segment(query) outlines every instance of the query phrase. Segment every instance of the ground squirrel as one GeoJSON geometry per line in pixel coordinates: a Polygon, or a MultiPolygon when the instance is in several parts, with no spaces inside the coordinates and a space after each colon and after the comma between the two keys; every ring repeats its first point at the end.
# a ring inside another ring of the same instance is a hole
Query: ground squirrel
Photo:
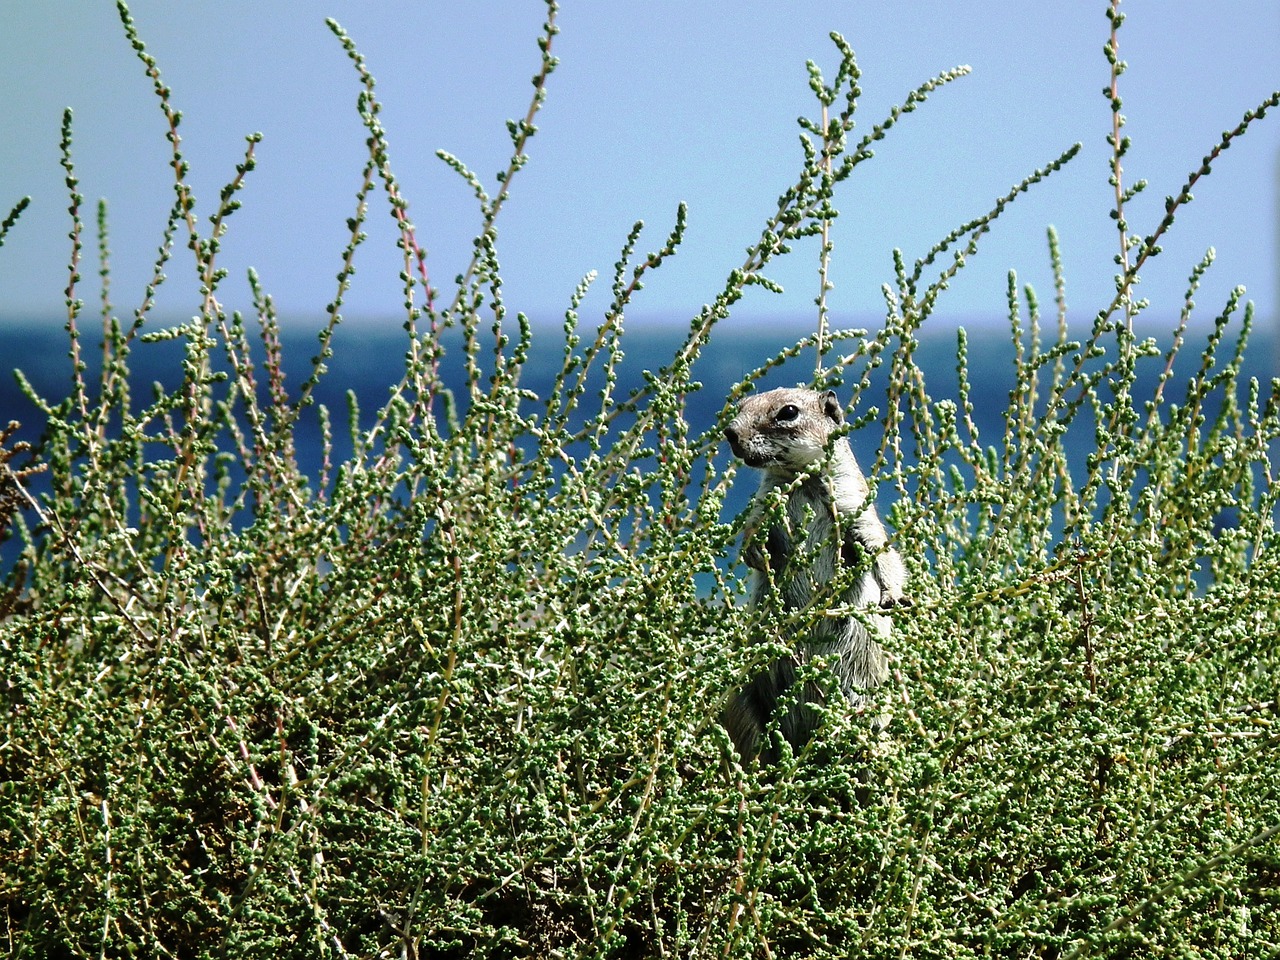
{"type": "MultiPolygon", "coordinates": [[[[745,398],[724,433],[735,455],[748,465],[765,471],[748,520],[743,559],[752,570],[751,601],[759,606],[774,587],[780,590],[784,609],[804,609],[841,569],[864,564],[865,570],[842,595],[816,599],[820,607],[887,607],[910,604],[904,593],[906,571],[900,555],[888,544],[887,534],[869,497],[869,487],[844,436],[831,437],[844,421],[843,410],[834,392],[784,388],[745,398]],[[772,525],[763,539],[758,532],[773,490],[786,490],[785,523],[772,525]],[[799,550],[813,557],[806,565],[791,560],[799,550]]],[[[887,667],[880,641],[888,638],[890,619],[879,613],[819,618],[792,657],[781,659],[735,694],[724,714],[725,724],[745,763],[758,753],[764,763],[777,762],[778,747],[763,740],[778,698],[793,684],[797,663],[815,655],[831,657],[842,691],[854,705],[887,678],[887,667]],[[874,637],[863,623],[874,624],[874,637]]],[[[816,725],[816,714],[805,704],[822,699],[821,687],[811,681],[778,725],[783,737],[797,750],[807,742],[816,725]]]]}

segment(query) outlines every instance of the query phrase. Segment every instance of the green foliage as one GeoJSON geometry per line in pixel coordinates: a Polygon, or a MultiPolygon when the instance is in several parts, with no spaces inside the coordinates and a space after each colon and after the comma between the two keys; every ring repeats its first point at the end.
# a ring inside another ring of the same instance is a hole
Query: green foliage
{"type": "MultiPolygon", "coordinates": [[[[956,399],[934,399],[914,355],[921,323],[1008,202],[1071,159],[1074,146],[913,263],[898,254],[882,331],[828,331],[825,298],[835,191],[893,125],[962,69],[926,82],[860,141],[850,142],[860,72],[844,40],[833,86],[809,65],[821,117],[802,120],[802,165],[743,262],[696,318],[668,365],[625,395],[618,384],[626,311],[645,281],[682,243],[684,210],[658,251],[638,257],[641,223],[626,237],[603,318],[584,332],[577,311],[595,275],[583,278],[564,317],[562,366],[547,397],[520,386],[534,330],[503,301],[495,222],[519,169],[553,68],[556,6],[549,2],[532,100],[494,194],[455,157],[442,158],[474,187],[484,221],[451,298],[434,289],[390,160],[371,75],[350,37],[330,23],[357,70],[369,152],[311,378],[289,393],[273,303],[250,275],[251,316],[224,307],[218,251],[258,137],[202,224],[176,132],[181,118],[123,3],[123,27],[151,80],[170,131],[175,199],[143,304],[126,324],[110,306],[106,206],[98,207],[102,361],[95,379],[82,358],[81,223],[68,112],[61,145],[73,220],[66,317],[74,366],[69,396],[54,403],[27,390],[47,421],[37,467],[0,432],[0,516],[25,542],[0,598],[0,895],[10,956],[1003,956],[1262,955],[1280,941],[1279,580],[1271,449],[1280,431],[1277,383],[1242,382],[1251,311],[1234,294],[1213,325],[1183,399],[1173,400],[1175,360],[1189,335],[1194,293],[1212,255],[1196,266],[1169,345],[1136,337],[1134,284],[1197,179],[1280,95],[1270,97],[1212,150],[1148,236],[1130,233],[1120,177],[1118,3],[1111,7],[1118,293],[1082,342],[1071,340],[1055,235],[1056,331],[1047,334],[1036,295],[1010,275],[1008,309],[1016,387],[994,444],[974,426],[964,331],[958,338],[956,399]],[[764,270],[810,237],[818,248],[817,334],[785,349],[736,387],[732,401],[781,361],[814,347],[817,383],[840,383],[881,439],[873,467],[912,573],[913,608],[895,613],[894,676],[875,707],[893,717],[886,737],[833,702],[821,737],[773,770],[741,769],[716,718],[728,691],[788,645],[776,622],[747,609],[732,556],[743,518],[724,519],[733,470],[713,464],[719,427],[696,433],[685,416],[701,351],[748,285],[776,286],[764,270]],[[334,464],[329,411],[313,406],[371,203],[380,188],[396,223],[405,312],[405,371],[386,405],[369,419],[350,405],[351,457],[334,464]],[[195,251],[198,311],[186,325],[153,330],[150,307],[177,242],[195,251]],[[183,347],[182,383],[135,398],[129,357],[170,339],[183,347]],[[292,431],[314,412],[325,428],[325,461],[315,477],[300,469],[292,431]],[[465,392],[449,394],[440,373],[446,363],[466,369],[465,392]],[[30,493],[41,467],[50,489],[30,493]]],[[[26,201],[0,225],[2,242],[26,201]]]]}

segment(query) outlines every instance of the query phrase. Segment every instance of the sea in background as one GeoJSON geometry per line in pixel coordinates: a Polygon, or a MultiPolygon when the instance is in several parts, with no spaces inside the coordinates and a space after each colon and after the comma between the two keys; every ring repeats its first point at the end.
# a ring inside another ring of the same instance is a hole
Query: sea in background
{"type": "MultiPolygon", "coordinates": [[[[347,392],[352,390],[359,403],[362,425],[367,426],[403,373],[407,338],[399,324],[362,321],[340,325],[333,339],[333,354],[314,397],[331,411],[336,462],[350,453],[347,392]]],[[[53,403],[68,395],[71,371],[67,334],[58,320],[42,323],[0,316],[0,425],[14,419],[23,423],[19,437],[37,442],[44,417],[19,388],[12,371],[20,368],[39,394],[53,403]]],[[[688,416],[694,432],[711,428],[731,387],[807,332],[801,323],[731,317],[719,326],[694,367],[694,377],[704,385],[689,403],[688,416]]],[[[1004,416],[1014,384],[1014,348],[1007,323],[967,323],[969,371],[974,417],[983,445],[998,445],[1005,429],[1004,416]]],[[[632,322],[621,340],[625,355],[618,368],[618,397],[642,383],[644,371],[656,372],[668,363],[688,331],[684,324],[632,322]]],[[[957,327],[932,320],[920,334],[915,358],[925,374],[927,391],[932,400],[957,399],[957,327]]],[[[171,388],[181,380],[182,343],[135,343],[130,357],[135,410],[150,400],[154,381],[171,388]]],[[[564,333],[557,325],[535,325],[532,349],[520,385],[545,398],[564,358],[564,333]]],[[[297,321],[284,326],[283,350],[287,389],[296,390],[310,374],[312,358],[318,351],[315,327],[297,321]]],[[[1201,322],[1190,330],[1164,397],[1175,404],[1185,399],[1187,378],[1197,370],[1211,326],[1201,322]]],[[[1243,383],[1256,376],[1266,390],[1271,378],[1280,375],[1274,330],[1254,330],[1245,357],[1243,383]]],[[[303,414],[295,436],[300,464],[310,475],[318,475],[322,452],[319,416],[314,407],[303,414]]],[[[815,361],[811,348],[768,374],[760,384],[761,389],[808,381],[815,361]]],[[[441,372],[446,385],[465,396],[465,372],[456,330],[450,332],[441,372]]],[[[100,338],[89,316],[82,321],[81,351],[91,392],[100,366],[100,338]]],[[[880,437],[873,424],[850,438],[864,466],[869,464],[880,437]]],[[[740,474],[726,511],[733,513],[743,507],[757,483],[749,470],[740,474]]],[[[1144,321],[1140,336],[1153,336],[1162,354],[1169,347],[1175,322],[1144,321]]],[[[1164,360],[1148,358],[1143,364],[1136,395],[1150,396],[1164,360]]],[[[884,407],[886,379],[882,365],[861,403],[884,407]]],[[[1070,459],[1082,465],[1093,440],[1088,430],[1075,429],[1070,459]]],[[[1219,352],[1219,366],[1232,356],[1239,320],[1234,321],[1219,352]]],[[[582,400],[589,413],[602,380],[596,379],[582,400]]],[[[853,350],[854,340],[836,344],[832,356],[853,350]]],[[[492,349],[492,333],[481,331],[483,351],[492,349]]],[[[596,332],[585,325],[579,332],[586,346],[596,332]]],[[[0,547],[4,560],[12,559],[14,543],[0,547]]],[[[1088,329],[1072,330],[1072,339],[1085,339],[1088,329]]],[[[491,356],[482,351],[479,361],[487,371],[491,356]]],[[[860,376],[861,365],[854,364],[850,377],[860,376]]],[[[1050,340],[1055,332],[1046,328],[1041,339],[1050,340]]]]}

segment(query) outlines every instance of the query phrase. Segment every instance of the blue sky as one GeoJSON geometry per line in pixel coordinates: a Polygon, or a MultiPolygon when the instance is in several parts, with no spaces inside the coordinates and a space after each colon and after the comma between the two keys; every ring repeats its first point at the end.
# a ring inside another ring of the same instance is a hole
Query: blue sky
{"type": "MultiPolygon", "coordinates": [[[[1027,4],[1024,0],[829,2],[564,0],[554,52],[562,59],[498,233],[508,306],[538,318],[557,319],[586,271],[603,274],[583,320],[604,309],[611,266],[633,220],[647,222],[642,250],[660,246],[682,200],[690,204],[686,246],[652,277],[632,309],[633,322],[685,321],[718,291],[799,167],[796,116],[814,113],[804,62],[812,57],[831,77],[838,62],[827,32],[838,29],[855,46],[863,73],[858,130],[867,130],[910,90],[941,70],[968,63],[974,73],[938,91],[888,136],[839,194],[830,302],[841,321],[877,323],[895,246],[912,259],[1077,140],[1085,145],[1076,161],[1014,204],[940,303],[936,325],[1001,320],[1008,269],[1052,298],[1044,231],[1052,223],[1062,236],[1072,321],[1084,327],[1112,294],[1116,232],[1110,217],[1105,2],[1027,4]]],[[[286,318],[317,325],[330,298],[365,153],[354,71],[323,20],[334,15],[358,43],[378,81],[393,158],[437,286],[446,286],[468,259],[478,215],[470,189],[433,155],[443,147],[490,181],[510,153],[504,121],[524,115],[538,58],[535,41],[546,8],[534,0],[310,3],[269,0],[135,0],[130,9],[184,116],[181,131],[201,214],[210,214],[252,131],[265,137],[224,246],[224,304],[250,310],[244,270],[254,265],[286,318]]],[[[61,314],[69,223],[57,148],[61,110],[74,108],[77,172],[88,200],[110,203],[114,304],[126,316],[141,301],[172,194],[164,120],[110,2],[6,4],[0,43],[0,216],[25,194],[33,202],[0,251],[0,315],[9,323],[61,314]]],[[[1151,186],[1130,205],[1130,223],[1145,233],[1221,133],[1280,85],[1280,7],[1273,1],[1129,0],[1119,45],[1129,67],[1121,87],[1132,145],[1125,182],[1146,178],[1151,186]]],[[[1211,244],[1219,257],[1197,300],[1205,320],[1217,313],[1233,285],[1244,284],[1265,318],[1276,316],[1280,110],[1252,129],[1201,183],[1143,280],[1155,318],[1176,316],[1189,271],[1211,244]]],[[[353,319],[396,322],[400,293],[392,222],[381,205],[375,209],[346,312],[353,319]]],[[[762,323],[814,314],[816,248],[803,246],[772,274],[787,290],[783,297],[752,291],[733,322],[762,323]]],[[[188,317],[198,305],[189,256],[178,255],[156,308],[162,316],[188,317]]],[[[89,260],[79,294],[92,304],[95,267],[89,260]]]]}

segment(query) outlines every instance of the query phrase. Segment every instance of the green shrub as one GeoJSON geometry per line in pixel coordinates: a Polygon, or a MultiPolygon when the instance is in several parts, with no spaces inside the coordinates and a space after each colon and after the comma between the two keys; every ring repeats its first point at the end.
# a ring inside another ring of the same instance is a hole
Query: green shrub
{"type": "MultiPolygon", "coordinates": [[[[287,392],[272,301],[250,277],[251,316],[224,307],[218,249],[257,139],[203,226],[174,137],[175,200],[146,304],[126,323],[102,305],[101,374],[87,377],[79,284],[83,231],[67,116],[62,147],[73,220],[67,327],[76,368],[68,397],[54,403],[29,392],[47,421],[38,464],[0,435],[0,513],[25,542],[0,596],[4,724],[0,742],[0,903],[10,956],[1001,956],[1262,955],[1280,942],[1279,587],[1271,445],[1280,433],[1277,385],[1241,379],[1252,307],[1226,303],[1178,400],[1172,374],[1208,258],[1193,270],[1179,324],[1167,344],[1137,338],[1135,283],[1196,181],[1280,96],[1273,95],[1216,144],[1149,235],[1129,232],[1118,98],[1112,153],[1121,252],[1116,296],[1081,341],[1071,340],[1055,241],[1056,321],[1010,276],[1008,306],[1016,380],[1001,437],[979,437],[972,421],[965,334],[958,339],[956,399],[934,399],[916,360],[917,335],[942,291],[1010,200],[1072,158],[1074,146],[912,264],[899,255],[881,331],[828,331],[825,298],[834,193],[890,128],[960,70],[927,82],[861,140],[851,138],[859,71],[842,38],[834,84],[809,65],[820,116],[803,122],[803,165],[743,263],[696,318],[668,364],[632,393],[618,386],[624,319],[634,294],[682,241],[683,210],[663,247],[641,258],[637,224],[617,262],[611,306],[593,330],[578,325],[585,279],[565,312],[563,366],[548,397],[520,387],[533,326],[504,305],[494,224],[520,167],[554,60],[555,4],[549,3],[534,97],[496,194],[450,157],[475,190],[484,214],[473,260],[449,298],[433,288],[386,151],[372,79],[350,39],[331,25],[357,68],[370,154],[312,378],[287,392]],[[805,241],[818,249],[818,330],[745,378],[734,397],[782,360],[816,352],[815,383],[844,385],[911,573],[915,607],[895,613],[894,674],[877,707],[893,716],[886,738],[835,704],[818,739],[773,770],[741,769],[716,718],[727,693],[804,627],[746,607],[734,551],[741,524],[724,506],[735,471],[714,460],[719,426],[697,433],[684,414],[698,397],[697,362],[717,324],[773,261],[805,241]],[[352,456],[335,464],[328,411],[314,405],[368,210],[380,190],[398,223],[407,335],[404,377],[376,415],[349,411],[352,456]],[[189,243],[201,274],[194,320],[150,330],[151,299],[174,244],[189,243]],[[129,357],[171,339],[184,349],[181,384],[135,397],[129,357]],[[311,476],[299,466],[293,430],[318,410],[326,438],[324,464],[311,476]],[[444,390],[443,365],[465,367],[466,390],[444,390]]],[[[174,128],[169,92],[121,4],[122,23],[174,128]]],[[[1107,54],[1118,78],[1116,2],[1107,54]]],[[[99,211],[101,270],[106,275],[105,211],[99,211]]]]}

